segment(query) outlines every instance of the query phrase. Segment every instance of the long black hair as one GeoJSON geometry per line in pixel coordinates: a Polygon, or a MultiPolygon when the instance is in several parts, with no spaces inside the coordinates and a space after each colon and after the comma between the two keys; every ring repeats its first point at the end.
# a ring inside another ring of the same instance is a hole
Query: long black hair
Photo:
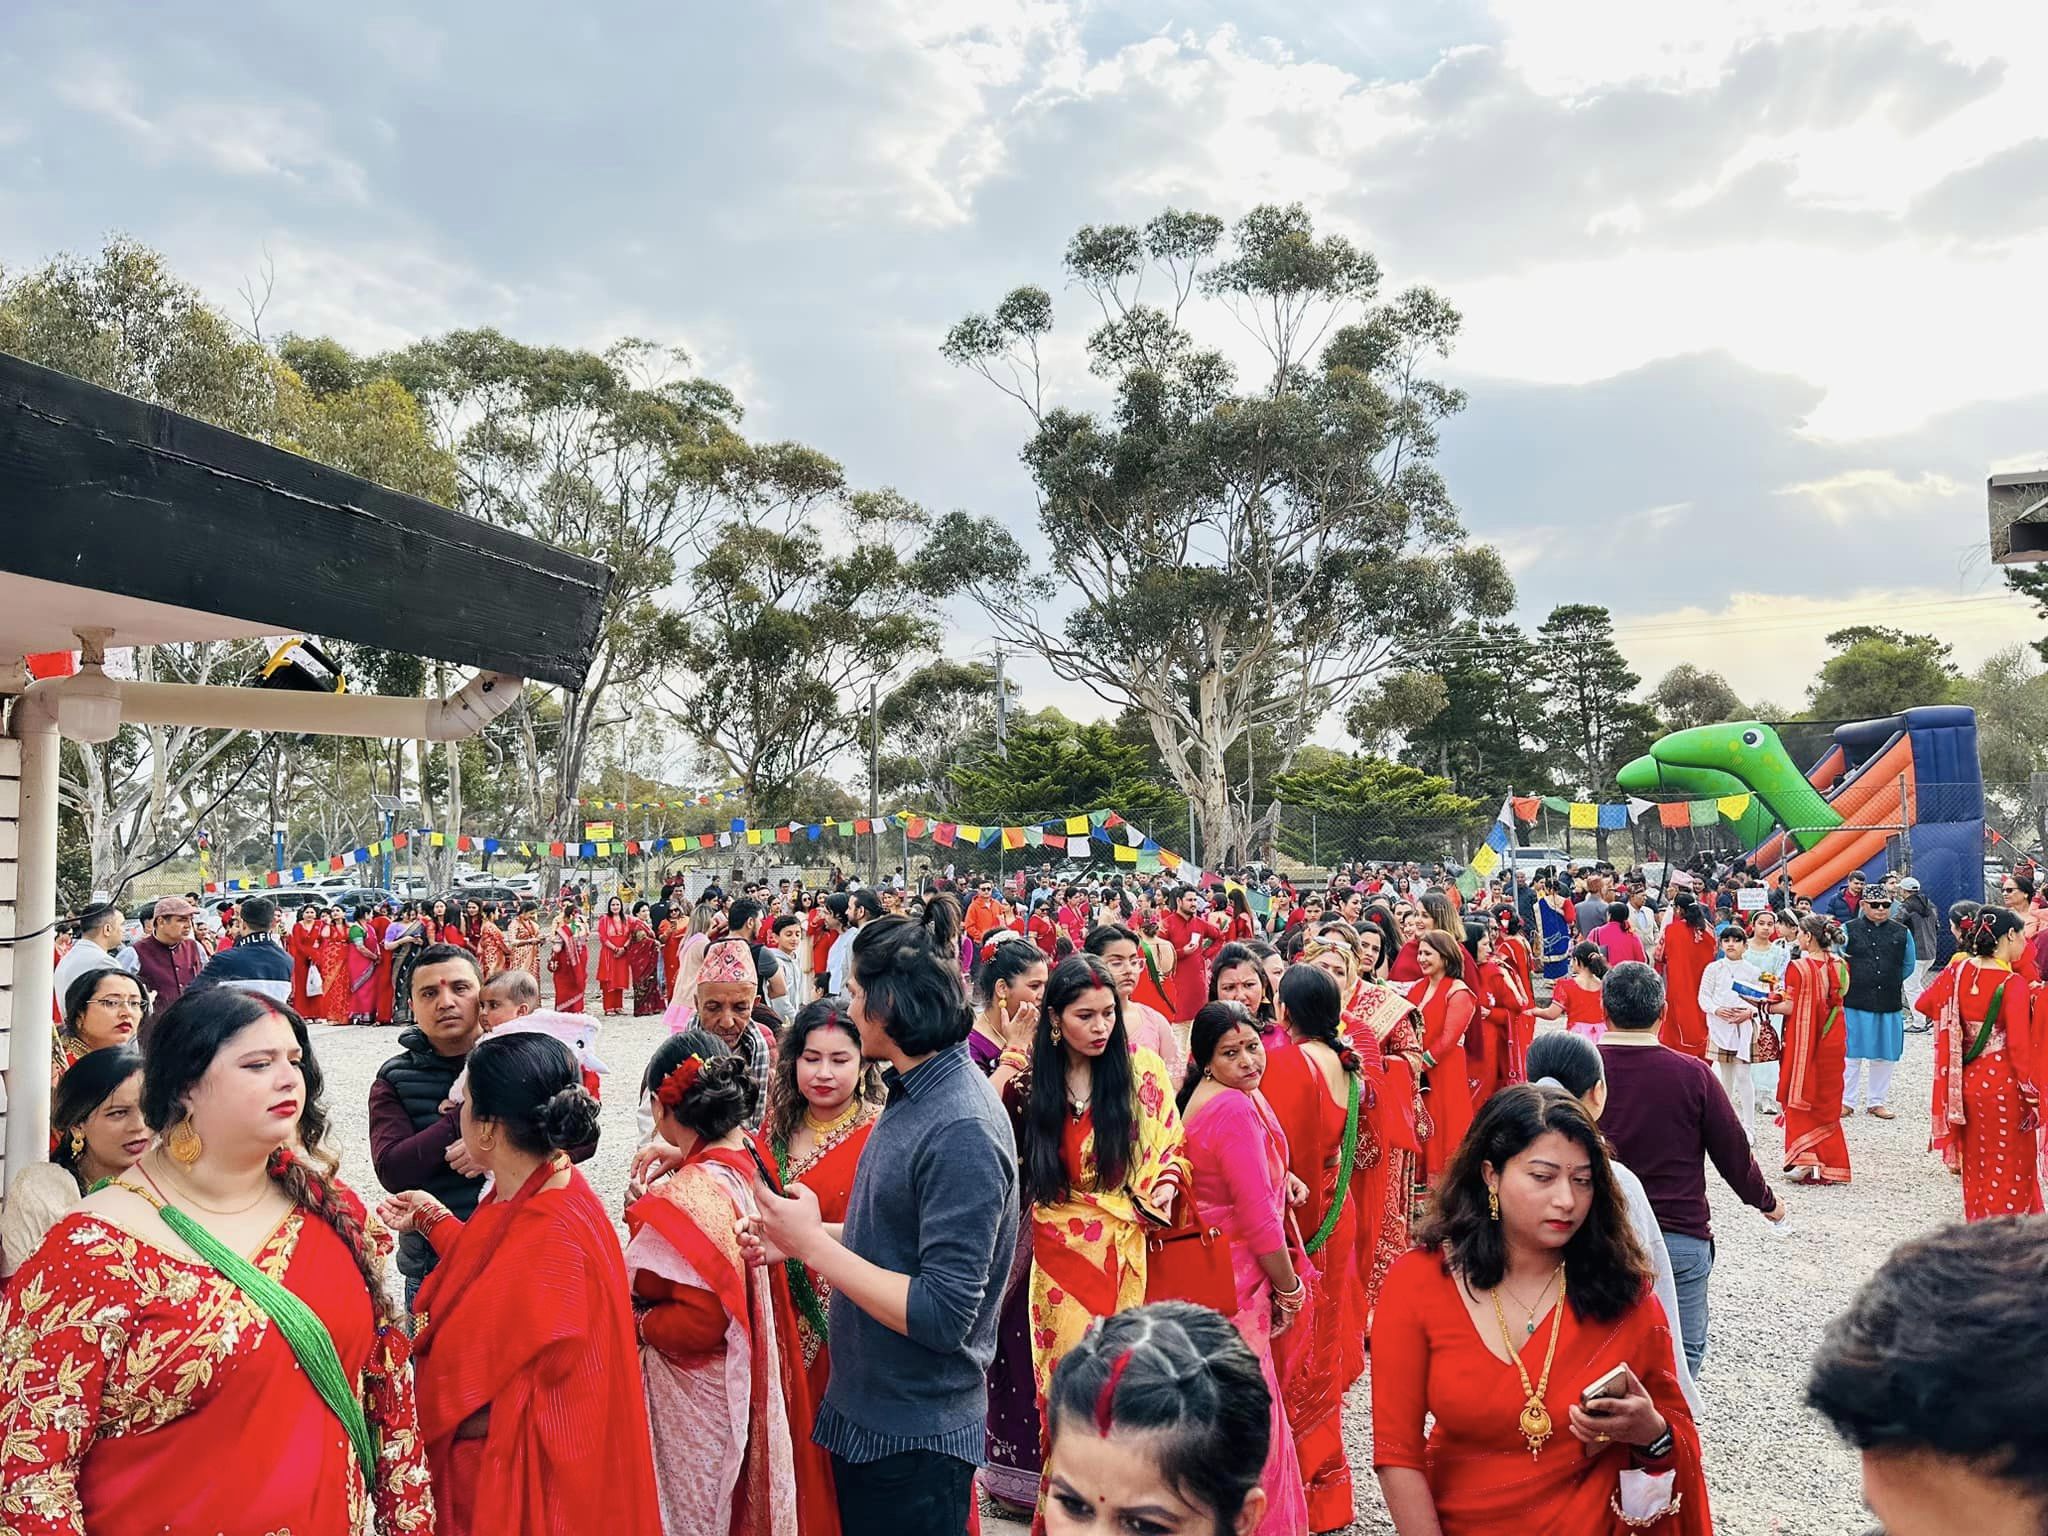
{"type": "MultiPolygon", "coordinates": [[[[822,1029],[836,1029],[849,1037],[857,1053],[861,1046],[860,1032],[848,1013],[827,997],[806,1004],[785,1028],[778,1043],[769,1088],[769,1106],[765,1122],[773,1144],[784,1148],[802,1120],[807,1106],[797,1082],[797,1068],[811,1035],[822,1029]]],[[[879,1065],[864,1061],[858,1072],[853,1091],[854,1099],[877,1103],[883,1093],[879,1065]]]]}
{"type": "Polygon", "coordinates": [[[74,1150],[68,1133],[82,1127],[107,1099],[130,1079],[144,1070],[143,1056],[131,1046],[123,1045],[99,1048],[82,1056],[65,1071],[55,1088],[50,1122],[57,1139],[50,1161],[69,1170],[79,1184],[81,1194],[87,1192],[77,1166],[83,1149],[74,1150]]]}
{"type": "Polygon", "coordinates": [[[1592,1184],[1588,1214],[1563,1248],[1568,1300],[1578,1317],[1602,1324],[1617,1320],[1639,1301],[1650,1282],[1650,1263],[1636,1241],[1602,1136],[1582,1103],[1563,1088],[1518,1084],[1500,1089],[1486,1102],[1436,1185],[1416,1245],[1434,1252],[1475,1291],[1493,1288],[1502,1280],[1507,1263],[1503,1224],[1489,1213],[1484,1166],[1490,1164],[1498,1177],[1514,1159],[1547,1132],[1559,1133],[1588,1153],[1592,1184]]]}
{"type": "Polygon", "coordinates": [[[383,1321],[395,1321],[378,1259],[373,1256],[363,1228],[360,1203],[335,1181],[338,1159],[324,1147],[329,1121],[323,1104],[324,1078],[303,1020],[291,1007],[240,988],[221,985],[187,991],[158,1019],[144,1062],[142,1110],[147,1125],[161,1136],[184,1115],[184,1097],[198,1083],[224,1048],[242,1031],[272,1016],[285,1020],[300,1050],[304,1100],[297,1127],[297,1149],[273,1152],[268,1170],[295,1205],[324,1221],[340,1237],[357,1264],[377,1316],[383,1321]]]}
{"type": "Polygon", "coordinates": [[[1135,1159],[1134,1077],[1120,998],[1106,964],[1092,954],[1079,954],[1061,961],[1051,974],[1034,1035],[1029,1093],[1024,1116],[1023,1182],[1025,1195],[1036,1205],[1051,1205],[1065,1200],[1072,1191],[1061,1153],[1064,1125],[1068,1111],[1065,1051],[1053,1038],[1062,1012],[1084,994],[1101,988],[1110,991],[1115,1023],[1104,1049],[1091,1063],[1090,1105],[1093,1117],[1093,1147],[1098,1189],[1113,1190],[1125,1184],[1135,1159]]]}
{"type": "Polygon", "coordinates": [[[1208,1308],[1170,1300],[1136,1308],[1099,1320],[1058,1363],[1046,1398],[1049,1439],[1055,1449],[1062,1432],[1075,1423],[1106,1439],[1121,1429],[1142,1438],[1166,1483],[1193,1505],[1212,1514],[1218,1533],[1232,1529],[1252,1489],[1257,1487],[1270,1447],[1271,1398],[1256,1357],[1230,1322],[1208,1308]]]}

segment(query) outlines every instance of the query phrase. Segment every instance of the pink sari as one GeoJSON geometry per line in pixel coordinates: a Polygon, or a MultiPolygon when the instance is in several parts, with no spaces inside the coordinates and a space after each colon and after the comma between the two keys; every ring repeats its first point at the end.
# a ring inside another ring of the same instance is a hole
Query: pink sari
{"type": "Polygon", "coordinates": [[[1286,1217],[1287,1140],[1263,1094],[1225,1090],[1195,1108],[1184,1123],[1186,1152],[1193,1170],[1193,1195],[1204,1225],[1220,1228],[1229,1240],[1238,1304],[1231,1321],[1257,1356],[1271,1396],[1271,1441],[1260,1483],[1270,1500],[1258,1536],[1287,1536],[1308,1530],[1309,1516],[1299,1463],[1274,1363],[1271,1318],[1272,1284],[1256,1261],[1259,1254],[1291,1249],[1298,1274],[1307,1275],[1307,1261],[1286,1217]]]}

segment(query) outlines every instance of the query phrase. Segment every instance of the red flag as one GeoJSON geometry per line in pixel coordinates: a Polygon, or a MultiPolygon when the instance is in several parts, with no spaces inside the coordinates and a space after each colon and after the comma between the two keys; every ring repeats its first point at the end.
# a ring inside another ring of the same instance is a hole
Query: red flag
{"type": "Polygon", "coordinates": [[[854,830],[857,835],[869,834],[872,829],[870,821],[864,817],[854,820],[854,830]]]}
{"type": "Polygon", "coordinates": [[[273,870],[266,873],[265,880],[266,885],[273,887],[278,886],[281,882],[281,877],[278,871],[273,870]]]}
{"type": "Polygon", "coordinates": [[[1529,797],[1513,797],[1511,801],[1514,815],[1523,822],[1535,822],[1543,806],[1540,797],[1529,797]]]}
{"type": "Polygon", "coordinates": [[[560,858],[565,856],[565,845],[561,842],[552,842],[549,846],[549,852],[552,857],[560,858]]]}
{"type": "Polygon", "coordinates": [[[704,848],[712,848],[715,844],[715,835],[706,833],[699,835],[698,842],[699,847],[704,848]]]}
{"type": "Polygon", "coordinates": [[[392,840],[392,845],[395,850],[403,850],[409,846],[409,835],[400,832],[392,840]]]}
{"type": "Polygon", "coordinates": [[[791,829],[785,826],[777,828],[775,832],[775,841],[779,844],[788,844],[791,840],[791,829]]]}
{"type": "Polygon", "coordinates": [[[342,870],[346,867],[345,860],[339,856],[335,856],[330,859],[329,867],[331,872],[338,872],[342,870]]]}
{"type": "Polygon", "coordinates": [[[940,823],[934,829],[932,834],[935,841],[942,846],[950,847],[954,845],[957,832],[957,824],[945,823],[940,823]]]}
{"type": "Polygon", "coordinates": [[[457,847],[459,851],[471,851],[472,847],[472,838],[466,835],[458,836],[457,843],[457,847]]]}
{"type": "Polygon", "coordinates": [[[626,850],[629,855],[638,855],[640,852],[640,844],[638,840],[629,840],[626,844],[626,850]]]}
{"type": "Polygon", "coordinates": [[[913,816],[908,821],[905,829],[907,836],[913,839],[922,839],[926,834],[928,823],[924,818],[913,816]]]}

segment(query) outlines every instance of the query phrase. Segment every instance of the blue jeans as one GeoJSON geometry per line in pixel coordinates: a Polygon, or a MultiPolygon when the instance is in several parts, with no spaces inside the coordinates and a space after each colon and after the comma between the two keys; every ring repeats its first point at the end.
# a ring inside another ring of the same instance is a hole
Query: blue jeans
{"type": "Polygon", "coordinates": [[[1695,1379],[1699,1376],[1707,1347],[1709,1310],[1708,1303],[1708,1282],[1714,1259],[1714,1246],[1712,1241],[1667,1231],[1663,1236],[1671,1262],[1680,1316],[1677,1321],[1688,1366],[1695,1379]]]}

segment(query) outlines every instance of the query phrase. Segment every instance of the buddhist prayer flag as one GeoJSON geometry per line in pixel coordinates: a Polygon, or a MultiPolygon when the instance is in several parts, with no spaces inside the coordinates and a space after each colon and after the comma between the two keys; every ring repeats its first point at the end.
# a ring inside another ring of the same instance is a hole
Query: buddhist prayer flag
{"type": "Polygon", "coordinates": [[[1139,857],[1137,850],[1126,845],[1118,844],[1111,846],[1115,862],[1122,863],[1138,863],[1139,857]]]}
{"type": "Polygon", "coordinates": [[[1739,820],[1746,814],[1752,797],[1747,792],[1734,795],[1722,797],[1717,800],[1717,807],[1721,815],[1731,820],[1739,820]]]}
{"type": "Polygon", "coordinates": [[[1005,849],[1015,849],[1024,846],[1025,842],[1023,828],[1011,826],[1003,828],[1001,834],[1002,844],[1005,849]]]}
{"type": "Polygon", "coordinates": [[[1684,802],[1667,802],[1657,806],[1660,825],[1666,828],[1680,828],[1689,826],[1691,820],[1689,806],[1684,802]]]}
{"type": "Polygon", "coordinates": [[[1719,801],[1712,799],[1689,802],[1689,821],[1692,826],[1712,826],[1717,824],[1720,816],[1719,801]]]}
{"type": "Polygon", "coordinates": [[[1623,803],[1600,804],[1598,815],[1598,825],[1601,829],[1614,830],[1627,828],[1629,820],[1629,807],[1623,803]]]}
{"type": "Polygon", "coordinates": [[[1598,808],[1592,802],[1570,802],[1569,811],[1569,826],[1574,829],[1595,829],[1598,824],[1598,808]]]}
{"type": "Polygon", "coordinates": [[[1540,797],[1513,797],[1511,803],[1514,815],[1523,822],[1534,822],[1544,803],[1540,797]]]}
{"type": "Polygon", "coordinates": [[[1072,816],[1065,819],[1065,831],[1071,835],[1086,835],[1091,827],[1087,816],[1072,816]]]}

